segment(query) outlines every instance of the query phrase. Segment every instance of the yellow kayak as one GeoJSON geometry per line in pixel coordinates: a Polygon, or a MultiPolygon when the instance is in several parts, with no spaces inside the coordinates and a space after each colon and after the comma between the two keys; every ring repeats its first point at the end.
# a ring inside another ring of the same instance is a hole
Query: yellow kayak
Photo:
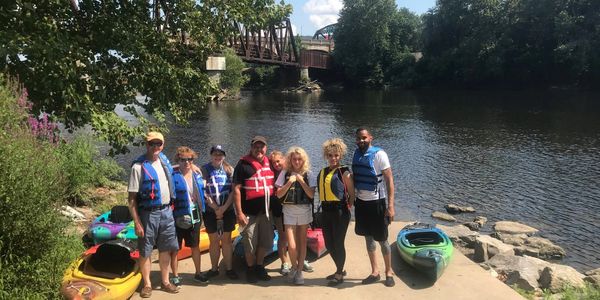
{"type": "Polygon", "coordinates": [[[135,249],[136,242],[128,240],[114,240],[93,247],[84,252],[82,256],[72,263],[65,272],[61,289],[61,294],[67,299],[81,299],[112,300],[127,299],[132,296],[141,282],[142,276],[140,272],[138,260],[139,252],[135,249]]]}
{"type": "MultiPolygon", "coordinates": [[[[209,240],[208,233],[206,232],[206,228],[203,227],[199,233],[199,248],[202,253],[209,250],[210,243],[209,240]]],[[[185,245],[185,240],[182,246],[178,253],[177,257],[178,261],[186,258],[191,257],[191,248],[185,245]]],[[[235,228],[231,233],[231,237],[232,241],[241,234],[238,229],[238,224],[235,224],[235,228]]]]}

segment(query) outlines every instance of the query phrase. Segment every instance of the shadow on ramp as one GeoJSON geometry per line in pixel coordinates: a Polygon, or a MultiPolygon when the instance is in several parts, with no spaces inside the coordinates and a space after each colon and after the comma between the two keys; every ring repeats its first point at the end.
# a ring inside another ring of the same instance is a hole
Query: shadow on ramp
{"type": "Polygon", "coordinates": [[[390,245],[391,249],[391,256],[392,268],[397,277],[401,279],[405,284],[407,286],[411,288],[416,290],[428,288],[432,287],[436,283],[425,276],[404,261],[401,257],[397,246],[397,242],[390,245]]]}

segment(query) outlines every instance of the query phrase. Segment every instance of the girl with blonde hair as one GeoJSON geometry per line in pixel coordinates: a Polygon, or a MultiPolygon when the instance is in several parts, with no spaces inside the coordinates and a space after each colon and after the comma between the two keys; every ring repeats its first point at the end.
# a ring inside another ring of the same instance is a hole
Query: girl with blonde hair
{"type": "Polygon", "coordinates": [[[312,221],[312,204],[316,183],[314,178],[310,178],[310,164],[308,156],[305,150],[296,146],[292,146],[288,151],[286,155],[286,167],[279,175],[275,184],[277,188],[277,196],[280,200],[283,206],[284,223],[288,245],[288,250],[292,266],[292,268],[288,276],[290,282],[299,285],[303,285],[304,281],[302,269],[306,256],[307,242],[307,232],[308,226],[312,221]]]}

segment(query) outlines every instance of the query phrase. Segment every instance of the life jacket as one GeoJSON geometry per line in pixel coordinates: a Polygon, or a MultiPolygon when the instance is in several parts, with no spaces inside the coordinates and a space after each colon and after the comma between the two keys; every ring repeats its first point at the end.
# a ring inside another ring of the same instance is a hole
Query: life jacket
{"type": "Polygon", "coordinates": [[[192,213],[194,209],[198,209],[205,210],[204,187],[204,181],[201,175],[197,173],[193,173],[192,178],[192,182],[197,186],[199,197],[198,202],[192,202],[189,196],[188,188],[194,188],[192,187],[188,187],[184,176],[179,171],[175,171],[173,174],[174,185],[175,189],[175,199],[173,203],[173,216],[176,217],[187,215],[193,216],[192,217],[193,224],[200,221],[199,214],[194,214],[192,213]]]}
{"type": "Polygon", "coordinates": [[[375,146],[371,146],[364,154],[358,149],[355,150],[352,163],[352,170],[354,178],[355,188],[359,190],[373,191],[377,191],[378,184],[382,182],[382,174],[376,174],[374,166],[374,158],[376,153],[382,149],[375,146]]]}
{"type": "Polygon", "coordinates": [[[260,162],[250,155],[246,155],[241,159],[251,165],[255,172],[251,177],[244,180],[242,187],[245,192],[245,200],[253,200],[259,198],[264,198],[265,204],[265,212],[267,217],[269,217],[269,209],[270,197],[274,192],[274,174],[270,167],[269,161],[266,156],[263,159],[262,165],[260,162]]]}
{"type": "Polygon", "coordinates": [[[343,176],[341,171],[342,167],[338,167],[332,169],[327,172],[327,168],[323,168],[319,173],[318,182],[318,189],[321,201],[330,202],[336,202],[345,201],[345,187],[343,182],[342,177],[343,176]]]}
{"type": "MultiPolygon", "coordinates": [[[[135,159],[132,163],[132,167],[136,163],[141,163],[141,172],[142,180],[137,196],[138,206],[146,208],[157,207],[162,205],[161,192],[161,187],[158,180],[158,175],[156,171],[152,166],[152,162],[148,161],[145,154],[135,159]]],[[[169,202],[176,197],[175,196],[173,186],[173,179],[172,177],[173,169],[167,157],[161,152],[159,155],[159,160],[167,178],[168,186],[163,188],[168,188],[170,196],[169,202]]]]}
{"type": "Polygon", "coordinates": [[[208,163],[203,166],[207,172],[206,189],[209,196],[216,201],[219,206],[223,205],[226,201],[231,191],[231,179],[230,175],[226,172],[222,166],[218,169],[213,167],[211,163],[208,163]]]}
{"type": "MultiPolygon", "coordinates": [[[[297,205],[302,204],[312,204],[312,199],[308,197],[308,196],[304,191],[300,183],[296,181],[290,187],[284,196],[280,200],[282,204],[293,204],[297,205]]],[[[286,172],[285,177],[285,182],[287,182],[291,176],[290,172],[286,172]]],[[[303,175],[305,182],[308,182],[308,178],[307,173],[303,175]]]]}

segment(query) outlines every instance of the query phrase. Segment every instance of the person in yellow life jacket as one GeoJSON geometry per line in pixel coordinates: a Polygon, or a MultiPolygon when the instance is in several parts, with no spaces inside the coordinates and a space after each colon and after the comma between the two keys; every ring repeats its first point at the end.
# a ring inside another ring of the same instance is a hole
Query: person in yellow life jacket
{"type": "Polygon", "coordinates": [[[274,193],[273,185],[274,175],[266,156],[267,146],[267,139],[262,136],[255,136],[251,141],[249,154],[242,157],[234,169],[233,182],[233,200],[238,224],[245,229],[241,232],[245,258],[248,268],[246,272],[246,281],[253,284],[259,280],[267,281],[272,279],[263,266],[265,254],[273,245],[274,232],[269,217],[270,196],[274,193]]]}
{"type": "Polygon", "coordinates": [[[340,164],[347,150],[347,146],[340,138],[333,138],[325,141],[322,146],[324,158],[328,161],[328,166],[324,168],[319,172],[317,185],[320,203],[322,211],[322,218],[320,223],[322,227],[326,247],[329,251],[330,255],[334,262],[336,267],[335,273],[327,277],[330,286],[335,286],[344,282],[344,268],[346,257],[346,252],[344,244],[346,234],[350,219],[350,212],[349,208],[354,204],[355,197],[353,179],[349,168],[340,164]]]}
{"type": "Polygon", "coordinates": [[[288,276],[289,281],[296,285],[300,285],[304,284],[303,270],[302,271],[307,249],[307,232],[308,226],[312,221],[312,205],[316,182],[309,174],[310,166],[310,162],[305,150],[299,147],[295,146],[289,149],[286,155],[286,167],[279,175],[275,184],[277,188],[277,196],[283,205],[284,224],[288,243],[288,251],[292,265],[292,268],[288,276]]]}

